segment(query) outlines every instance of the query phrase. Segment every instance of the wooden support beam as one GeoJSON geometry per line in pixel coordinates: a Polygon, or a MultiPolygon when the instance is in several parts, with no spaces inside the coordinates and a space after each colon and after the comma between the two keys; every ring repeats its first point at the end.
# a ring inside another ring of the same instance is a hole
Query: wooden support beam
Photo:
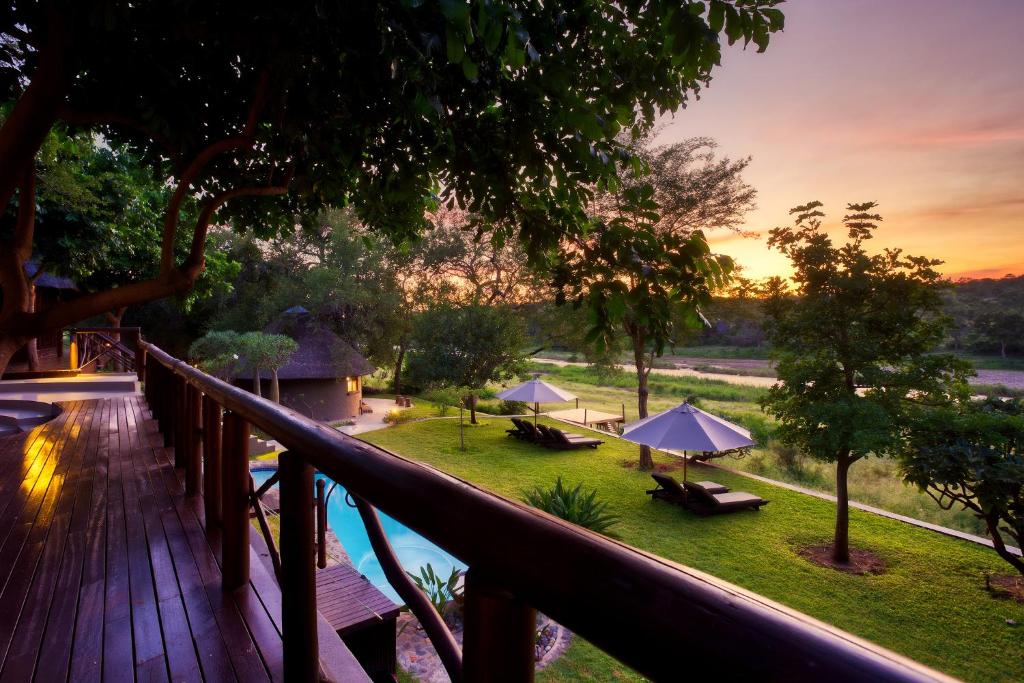
{"type": "Polygon", "coordinates": [[[533,681],[535,661],[536,610],[472,568],[466,573],[465,590],[463,656],[464,680],[476,683],[521,682],[533,681]]]}
{"type": "Polygon", "coordinates": [[[194,385],[186,384],[185,444],[186,472],[186,495],[194,496],[199,494],[202,489],[202,465],[201,454],[202,442],[201,438],[202,430],[202,394],[194,385]]]}
{"type": "Polygon", "coordinates": [[[249,579],[249,484],[248,451],[250,424],[236,413],[229,412],[224,415],[222,454],[222,560],[223,588],[228,591],[232,591],[246,584],[249,579]]]}
{"type": "Polygon", "coordinates": [[[317,564],[318,568],[322,569],[326,568],[326,525],[327,527],[326,515],[325,479],[321,478],[316,480],[316,520],[317,542],[317,564]]]}
{"type": "Polygon", "coordinates": [[[313,468],[296,453],[286,452],[279,456],[280,483],[282,630],[285,680],[313,682],[319,680],[319,654],[317,628],[316,590],[313,541],[314,529],[312,492],[313,486],[313,468]]]}
{"type": "Polygon", "coordinates": [[[203,429],[202,433],[203,473],[203,487],[205,522],[208,529],[220,527],[221,523],[222,463],[221,455],[222,431],[222,410],[219,404],[205,393],[202,397],[203,429]]]}

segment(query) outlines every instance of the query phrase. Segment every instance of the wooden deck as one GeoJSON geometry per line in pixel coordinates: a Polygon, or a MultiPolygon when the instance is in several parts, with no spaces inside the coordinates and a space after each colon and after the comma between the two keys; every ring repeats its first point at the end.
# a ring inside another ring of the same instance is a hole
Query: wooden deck
{"type": "Polygon", "coordinates": [[[173,468],[173,451],[165,448],[141,396],[64,403],[65,413],[28,433],[0,438],[0,681],[169,680],[281,680],[280,591],[254,555],[250,584],[231,595],[221,592],[218,535],[204,532],[202,497],[186,498],[180,473],[173,468]]]}

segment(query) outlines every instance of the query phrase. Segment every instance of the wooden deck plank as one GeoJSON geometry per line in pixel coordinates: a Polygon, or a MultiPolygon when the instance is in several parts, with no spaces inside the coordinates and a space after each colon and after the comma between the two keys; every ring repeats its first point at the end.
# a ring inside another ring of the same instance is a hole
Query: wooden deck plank
{"type": "MultiPolygon", "coordinates": [[[[104,625],[106,547],[106,520],[109,461],[109,449],[106,440],[100,441],[98,430],[95,436],[97,456],[94,462],[92,504],[85,534],[89,540],[83,568],[74,633],[71,642],[71,659],[68,665],[71,680],[98,680],[102,672],[102,653],[104,625]]],[[[101,410],[108,411],[110,405],[104,404],[101,410]]]]}
{"type": "Polygon", "coordinates": [[[108,680],[131,680],[134,676],[133,630],[131,620],[131,600],[128,555],[123,486],[122,482],[124,465],[117,433],[116,409],[112,409],[107,416],[107,427],[104,434],[109,454],[107,518],[107,535],[106,578],[104,608],[103,679],[108,680]]]}

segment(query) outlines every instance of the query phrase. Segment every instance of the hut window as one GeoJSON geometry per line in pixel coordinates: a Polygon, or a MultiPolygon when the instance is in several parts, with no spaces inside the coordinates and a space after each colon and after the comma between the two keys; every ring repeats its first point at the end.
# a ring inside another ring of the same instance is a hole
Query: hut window
{"type": "Polygon", "coordinates": [[[347,392],[350,394],[359,392],[359,377],[347,377],[347,392]]]}

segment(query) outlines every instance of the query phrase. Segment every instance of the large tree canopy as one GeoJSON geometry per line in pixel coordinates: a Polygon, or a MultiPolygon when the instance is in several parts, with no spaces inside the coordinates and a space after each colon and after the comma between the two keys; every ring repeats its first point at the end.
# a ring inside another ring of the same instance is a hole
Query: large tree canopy
{"type": "MultiPolygon", "coordinates": [[[[575,5],[502,2],[304,2],[196,3],[58,2],[7,4],[0,10],[0,97],[15,104],[0,130],[0,210],[8,210],[16,190],[31,198],[33,161],[48,132],[59,121],[103,132],[112,142],[130,141],[145,164],[174,187],[163,215],[159,276],[99,293],[39,316],[12,309],[8,327],[22,338],[108,309],[188,289],[202,269],[206,231],[215,217],[264,234],[293,225],[296,215],[311,215],[324,204],[354,204],[363,223],[400,239],[425,227],[424,211],[439,202],[464,208],[524,240],[535,260],[585,224],[584,206],[593,186],[615,178],[615,160],[627,154],[615,137],[624,129],[645,131],[659,111],[674,111],[707,82],[720,57],[719,34],[765,46],[784,20],[775,0],[711,0],[707,2],[600,2],[575,5]],[[202,203],[192,227],[190,255],[178,263],[174,254],[182,202],[197,196],[202,203]]],[[[27,259],[32,250],[31,201],[20,201],[25,210],[9,246],[12,254],[27,259]]],[[[4,269],[5,302],[19,289],[12,270],[4,269]]]]}

